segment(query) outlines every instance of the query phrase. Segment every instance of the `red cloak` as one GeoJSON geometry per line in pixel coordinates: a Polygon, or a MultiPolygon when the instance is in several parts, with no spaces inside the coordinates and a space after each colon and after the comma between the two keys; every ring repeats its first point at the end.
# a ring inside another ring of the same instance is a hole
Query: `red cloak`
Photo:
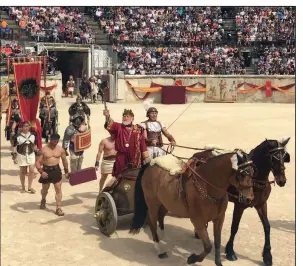
{"type": "Polygon", "coordinates": [[[110,118],[108,122],[106,122],[104,126],[106,130],[110,133],[115,140],[115,148],[117,152],[116,159],[114,164],[113,171],[112,175],[116,177],[126,168],[140,168],[144,159],[148,158],[148,154],[146,145],[143,133],[144,129],[139,125],[134,125],[126,126],[120,123],[115,122],[110,118]]]}

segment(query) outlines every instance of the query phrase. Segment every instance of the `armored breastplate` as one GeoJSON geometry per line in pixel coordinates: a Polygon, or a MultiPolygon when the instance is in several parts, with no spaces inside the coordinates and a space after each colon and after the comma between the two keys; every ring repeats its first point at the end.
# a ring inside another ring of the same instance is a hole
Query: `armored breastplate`
{"type": "Polygon", "coordinates": [[[17,152],[22,155],[26,155],[27,154],[29,155],[33,153],[34,151],[34,145],[35,147],[34,143],[33,143],[28,139],[24,138],[24,142],[18,145],[17,146],[17,152]]]}
{"type": "MultiPolygon", "coordinates": [[[[155,132],[150,130],[148,126],[148,124],[146,121],[145,125],[146,123],[147,138],[150,140],[157,140],[157,144],[155,145],[158,147],[162,147],[163,145],[162,134],[161,130],[160,132],[155,132]]],[[[150,143],[147,143],[147,146],[150,146],[150,143]]]]}

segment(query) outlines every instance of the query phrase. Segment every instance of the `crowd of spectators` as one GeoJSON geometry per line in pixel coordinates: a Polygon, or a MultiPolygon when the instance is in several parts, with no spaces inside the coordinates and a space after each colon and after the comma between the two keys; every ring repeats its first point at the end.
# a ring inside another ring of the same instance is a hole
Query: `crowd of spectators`
{"type": "Polygon", "coordinates": [[[120,43],[142,43],[146,45],[152,45],[159,44],[179,46],[194,46],[209,41],[215,44],[221,41],[224,34],[222,13],[220,7],[99,7],[90,11],[97,21],[100,21],[100,24],[104,31],[115,44],[120,43]]]}
{"type": "Polygon", "coordinates": [[[269,75],[295,75],[295,48],[293,45],[280,47],[276,47],[274,44],[271,46],[262,46],[258,47],[256,52],[257,54],[257,58],[259,58],[257,62],[257,68],[258,74],[269,75]]]}
{"type": "Polygon", "coordinates": [[[213,74],[246,74],[244,59],[240,54],[237,48],[223,47],[219,47],[211,48],[207,45],[202,47],[189,47],[167,48],[132,47],[119,46],[115,46],[113,50],[117,51],[120,62],[118,69],[130,75],[146,75],[151,74],[155,75],[176,74],[188,74],[192,75],[213,74]]]}
{"type": "Polygon", "coordinates": [[[238,45],[248,45],[254,42],[264,42],[281,41],[285,44],[294,44],[295,40],[295,24],[296,18],[295,13],[295,9],[291,7],[244,7],[240,8],[235,18],[238,38],[238,45]]]}
{"type": "Polygon", "coordinates": [[[19,26],[22,32],[29,34],[32,38],[34,40],[38,42],[61,42],[83,44],[94,43],[95,33],[88,26],[83,13],[80,12],[78,8],[70,7],[9,7],[9,14],[10,18],[14,19],[19,26]]]}
{"type": "Polygon", "coordinates": [[[12,39],[13,35],[13,31],[8,25],[7,21],[4,19],[0,19],[0,38],[3,39],[12,39]]]}

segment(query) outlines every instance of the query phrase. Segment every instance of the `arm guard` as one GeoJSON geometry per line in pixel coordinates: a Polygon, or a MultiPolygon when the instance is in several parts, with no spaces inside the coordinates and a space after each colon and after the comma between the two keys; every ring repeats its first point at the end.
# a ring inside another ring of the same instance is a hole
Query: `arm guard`
{"type": "Polygon", "coordinates": [[[64,149],[67,149],[72,136],[76,133],[76,131],[74,127],[72,126],[68,126],[65,131],[64,134],[63,142],[62,144],[64,149]]]}

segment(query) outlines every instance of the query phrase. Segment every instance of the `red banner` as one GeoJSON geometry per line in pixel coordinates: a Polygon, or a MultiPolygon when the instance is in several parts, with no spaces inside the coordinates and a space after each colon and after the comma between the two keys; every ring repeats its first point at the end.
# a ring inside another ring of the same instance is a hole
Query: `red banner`
{"type": "Polygon", "coordinates": [[[21,114],[23,121],[30,121],[32,126],[32,130],[37,134],[37,145],[39,149],[42,148],[42,135],[41,126],[36,117],[38,109],[40,94],[41,67],[41,62],[32,62],[30,63],[13,63],[14,69],[15,80],[17,91],[17,96],[19,101],[21,114]]]}
{"type": "Polygon", "coordinates": [[[266,97],[271,97],[272,95],[272,85],[270,80],[267,80],[266,83],[265,87],[265,91],[266,97]]]}

